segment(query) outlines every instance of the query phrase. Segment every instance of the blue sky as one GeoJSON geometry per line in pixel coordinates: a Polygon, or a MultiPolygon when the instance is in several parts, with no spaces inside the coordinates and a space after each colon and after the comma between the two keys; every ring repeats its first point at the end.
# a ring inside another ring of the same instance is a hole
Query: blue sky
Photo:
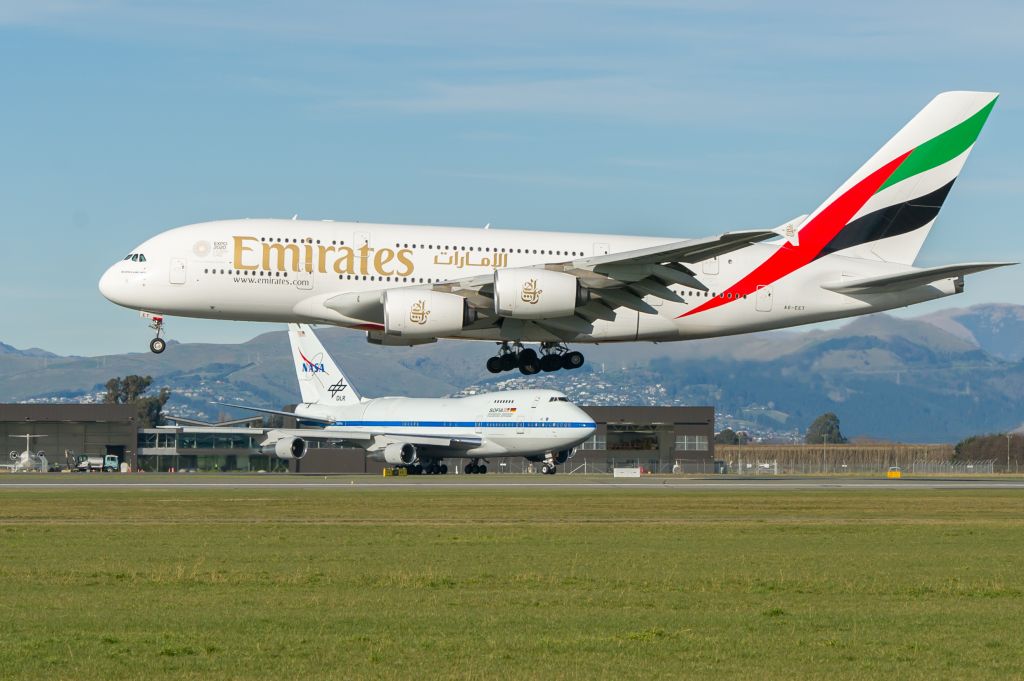
{"type": "MultiPolygon", "coordinates": [[[[1002,96],[918,261],[926,265],[973,260],[1024,259],[1019,197],[1024,189],[1024,40],[1024,5],[1006,2],[932,2],[924,14],[919,3],[597,2],[144,2],[45,0],[29,3],[0,2],[0,124],[5,134],[0,172],[4,253],[2,342],[84,355],[145,349],[150,333],[137,315],[103,300],[94,285],[105,268],[142,240],[169,227],[227,217],[301,217],[698,237],[730,229],[773,226],[815,207],[938,91],[953,89],[1000,90],[1002,96]]],[[[1024,270],[1018,267],[970,277],[965,295],[912,309],[912,313],[984,302],[1024,303],[1024,270]]],[[[168,336],[185,341],[239,341],[275,326],[171,318],[168,336]]]]}

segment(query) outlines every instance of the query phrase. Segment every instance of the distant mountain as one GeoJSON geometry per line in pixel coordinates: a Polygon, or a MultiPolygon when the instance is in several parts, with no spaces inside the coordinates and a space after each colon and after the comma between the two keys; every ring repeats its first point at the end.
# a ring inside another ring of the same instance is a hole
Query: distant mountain
{"type": "MultiPolygon", "coordinates": [[[[984,305],[903,320],[882,314],[859,318],[835,330],[781,331],[679,343],[608,344],[584,347],[588,362],[582,370],[524,377],[515,372],[493,376],[482,365],[495,349],[494,343],[446,342],[409,348],[383,348],[367,344],[362,334],[329,326],[317,330],[327,348],[341,363],[355,385],[368,396],[392,394],[431,396],[525,386],[562,388],[575,401],[585,404],[716,404],[720,426],[746,429],[764,438],[796,438],[819,413],[832,410],[840,416],[844,433],[911,442],[955,441],[967,435],[1015,428],[1024,421],[1024,335],[1024,306],[984,305]]],[[[258,406],[278,407],[297,400],[298,390],[284,331],[273,331],[237,345],[172,343],[161,356],[146,352],[96,357],[60,357],[44,351],[0,347],[0,401],[98,401],[107,378],[135,373],[154,376],[155,384],[173,389],[168,412],[214,419],[223,411],[211,401],[237,401],[258,406]]]]}
{"type": "Polygon", "coordinates": [[[956,336],[974,344],[996,357],[1013,361],[1024,359],[1024,306],[1019,306],[1004,304],[988,304],[962,308],[945,310],[919,318],[956,336]]]}

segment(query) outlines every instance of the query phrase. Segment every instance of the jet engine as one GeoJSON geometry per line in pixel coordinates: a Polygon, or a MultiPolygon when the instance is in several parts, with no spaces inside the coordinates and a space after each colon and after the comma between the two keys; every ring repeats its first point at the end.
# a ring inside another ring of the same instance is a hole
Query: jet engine
{"type": "Polygon", "coordinates": [[[408,443],[396,443],[389,443],[385,448],[383,453],[385,463],[392,465],[409,465],[414,463],[417,459],[417,453],[415,445],[408,443]]]}
{"type": "Polygon", "coordinates": [[[435,338],[441,336],[454,335],[476,319],[475,310],[469,308],[467,300],[460,295],[421,289],[389,289],[383,293],[384,325],[386,334],[410,338],[435,338]]]}
{"type": "Polygon", "coordinates": [[[501,316],[524,319],[545,319],[572,316],[576,307],[589,302],[589,290],[581,286],[577,277],[567,273],[533,268],[497,269],[494,274],[494,303],[496,312],[501,316]]]}
{"type": "Polygon", "coordinates": [[[262,454],[288,460],[294,459],[297,460],[303,458],[307,451],[307,442],[303,439],[299,437],[289,436],[284,436],[273,442],[263,446],[261,449],[262,454]]]}

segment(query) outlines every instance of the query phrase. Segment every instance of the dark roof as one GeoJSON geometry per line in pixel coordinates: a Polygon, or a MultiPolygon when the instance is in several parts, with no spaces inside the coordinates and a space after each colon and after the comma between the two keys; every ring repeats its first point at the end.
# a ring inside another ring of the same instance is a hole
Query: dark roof
{"type": "Polygon", "coordinates": [[[133,405],[117,404],[0,404],[0,421],[7,422],[109,422],[136,423],[136,409],[133,405]]]}
{"type": "Polygon", "coordinates": [[[600,406],[580,405],[581,408],[599,423],[667,423],[697,425],[711,424],[714,420],[714,408],[709,406],[600,406]]]}

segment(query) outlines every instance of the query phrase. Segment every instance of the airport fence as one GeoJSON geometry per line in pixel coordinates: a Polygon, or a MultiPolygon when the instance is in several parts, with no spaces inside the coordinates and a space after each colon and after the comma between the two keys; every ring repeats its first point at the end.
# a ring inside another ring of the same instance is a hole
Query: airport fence
{"type": "Polygon", "coordinates": [[[563,469],[568,474],[612,474],[614,468],[639,466],[651,474],[722,474],[753,476],[789,475],[883,474],[895,467],[908,474],[974,475],[995,473],[999,469],[997,460],[954,461],[953,445],[796,445],[715,445],[714,459],[698,460],[663,455],[656,459],[644,456],[620,457],[609,454],[607,458],[573,457],[563,469]]]}

